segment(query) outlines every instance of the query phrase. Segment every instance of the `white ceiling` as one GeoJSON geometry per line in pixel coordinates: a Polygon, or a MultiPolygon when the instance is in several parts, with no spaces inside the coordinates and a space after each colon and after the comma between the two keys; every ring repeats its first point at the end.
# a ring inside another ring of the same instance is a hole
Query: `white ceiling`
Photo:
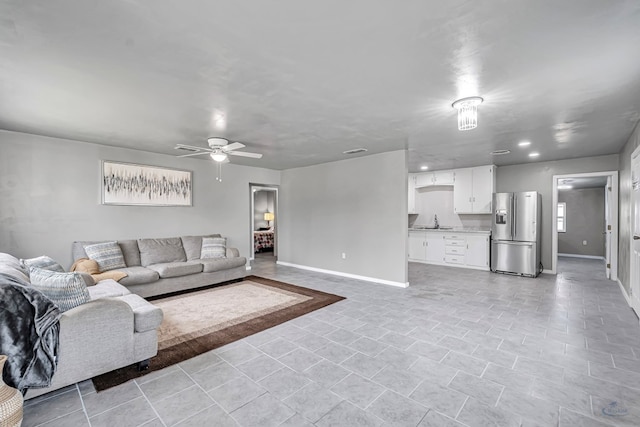
{"type": "Polygon", "coordinates": [[[171,154],[176,143],[206,146],[207,136],[223,136],[246,143],[248,151],[264,153],[262,160],[232,158],[233,163],[283,169],[343,159],[345,150],[364,147],[369,154],[407,148],[411,172],[426,164],[431,170],[493,163],[499,165],[529,162],[528,152],[539,151],[538,161],[618,153],[640,116],[640,0],[425,1],[362,0],[354,1],[195,1],[153,0],[141,1],[3,0],[0,4],[0,128],[171,154]],[[473,131],[458,132],[452,101],[473,94],[486,98],[479,110],[479,127],[473,131]],[[491,150],[510,149],[511,154],[492,158],[491,150]],[[217,127],[214,115],[223,113],[227,126],[217,127]],[[533,144],[525,150],[516,145],[524,138],[533,144]]]}

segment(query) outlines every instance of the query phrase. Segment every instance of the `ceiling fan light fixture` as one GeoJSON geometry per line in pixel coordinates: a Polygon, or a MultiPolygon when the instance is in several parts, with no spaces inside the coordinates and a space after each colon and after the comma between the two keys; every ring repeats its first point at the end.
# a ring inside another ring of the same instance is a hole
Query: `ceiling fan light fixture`
{"type": "Polygon", "coordinates": [[[216,147],[223,146],[227,145],[229,141],[227,139],[218,137],[211,137],[207,139],[207,141],[210,147],[216,147]]]}
{"type": "Polygon", "coordinates": [[[458,110],[458,128],[460,131],[471,130],[477,127],[478,122],[477,109],[480,104],[484,101],[482,97],[476,96],[458,99],[452,103],[452,107],[458,110]]]}
{"type": "Polygon", "coordinates": [[[209,154],[213,160],[217,162],[222,162],[226,160],[228,156],[227,155],[226,153],[222,152],[213,152],[209,154]]]}

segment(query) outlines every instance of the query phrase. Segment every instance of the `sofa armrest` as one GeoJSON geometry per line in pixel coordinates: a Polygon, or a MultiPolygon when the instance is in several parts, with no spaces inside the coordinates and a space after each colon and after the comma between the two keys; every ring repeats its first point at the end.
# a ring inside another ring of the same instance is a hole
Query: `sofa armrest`
{"type": "Polygon", "coordinates": [[[117,298],[122,301],[123,301],[129,305],[133,311],[134,315],[134,327],[136,332],[144,332],[157,329],[161,325],[163,318],[163,311],[158,307],[152,304],[136,294],[130,294],[117,298]]]}
{"type": "Polygon", "coordinates": [[[60,319],[60,337],[59,368],[64,371],[69,369],[81,372],[83,368],[89,372],[103,372],[113,368],[114,362],[133,359],[134,337],[134,314],[132,309],[127,303],[116,298],[102,298],[88,302],[63,313],[60,319]]]}
{"type": "Polygon", "coordinates": [[[239,250],[236,248],[227,247],[226,250],[226,257],[229,258],[239,257],[240,255],[239,250]]]}

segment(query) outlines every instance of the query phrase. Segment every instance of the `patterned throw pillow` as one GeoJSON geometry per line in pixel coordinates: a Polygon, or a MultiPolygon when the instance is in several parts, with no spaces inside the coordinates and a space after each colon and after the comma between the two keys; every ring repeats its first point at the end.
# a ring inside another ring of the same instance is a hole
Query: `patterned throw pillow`
{"type": "Polygon", "coordinates": [[[101,273],[102,272],[119,268],[126,268],[126,265],[122,251],[120,247],[116,241],[111,241],[88,245],[84,247],[86,253],[89,258],[97,262],[101,273]]]}
{"type": "Polygon", "coordinates": [[[202,242],[201,259],[212,258],[226,258],[226,238],[211,237],[203,237],[202,242]]]}
{"type": "Polygon", "coordinates": [[[30,268],[30,277],[32,287],[40,291],[46,296],[64,312],[90,301],[90,296],[85,281],[80,273],[75,272],[67,273],[61,273],[35,267],[30,268]]]}
{"type": "Polygon", "coordinates": [[[28,271],[32,267],[33,267],[59,272],[64,272],[65,270],[61,265],[51,258],[45,255],[39,257],[28,259],[21,259],[20,261],[22,266],[28,271]]]}

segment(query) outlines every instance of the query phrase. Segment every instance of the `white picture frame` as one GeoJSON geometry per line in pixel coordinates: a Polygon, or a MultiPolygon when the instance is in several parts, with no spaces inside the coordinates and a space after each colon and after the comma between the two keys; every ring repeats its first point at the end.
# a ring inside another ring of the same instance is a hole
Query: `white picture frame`
{"type": "Polygon", "coordinates": [[[110,161],[101,161],[101,203],[105,205],[161,206],[192,206],[192,171],[166,168],[162,167],[110,161]]]}

